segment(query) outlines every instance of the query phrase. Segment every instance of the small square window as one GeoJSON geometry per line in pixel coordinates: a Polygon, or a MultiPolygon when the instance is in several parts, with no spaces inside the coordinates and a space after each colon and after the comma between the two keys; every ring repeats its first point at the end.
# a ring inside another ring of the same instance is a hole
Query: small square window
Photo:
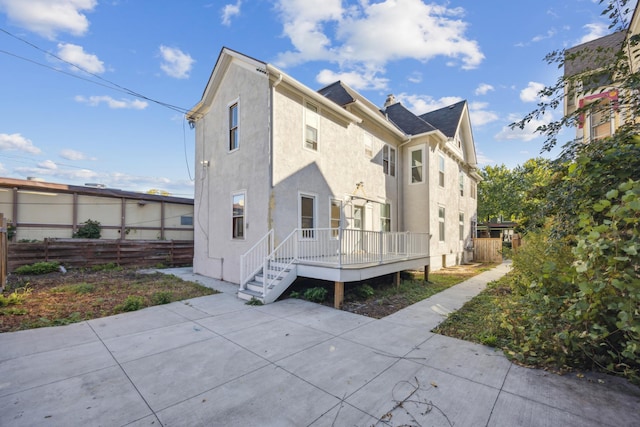
{"type": "Polygon", "coordinates": [[[192,226],[193,224],[193,216],[186,216],[186,215],[180,217],[180,225],[187,226],[192,226]]]}

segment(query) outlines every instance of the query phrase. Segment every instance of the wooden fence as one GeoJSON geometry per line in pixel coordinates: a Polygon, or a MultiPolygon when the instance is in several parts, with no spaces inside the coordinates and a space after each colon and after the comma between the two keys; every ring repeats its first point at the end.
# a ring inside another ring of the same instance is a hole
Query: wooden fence
{"type": "Polygon", "coordinates": [[[481,262],[502,262],[502,238],[476,238],[474,241],[474,261],[481,262]]]}
{"type": "Polygon", "coordinates": [[[7,227],[7,223],[6,219],[2,213],[0,213],[0,292],[3,291],[6,284],[6,279],[8,271],[8,246],[7,227]]]}
{"type": "Polygon", "coordinates": [[[159,265],[168,266],[183,266],[192,265],[194,252],[194,245],[192,240],[181,241],[167,240],[115,240],[93,239],[45,239],[45,242],[29,243],[13,243],[8,246],[8,271],[12,271],[21,266],[41,262],[57,261],[63,266],[72,268],[89,267],[111,263],[123,266],[147,267],[159,265]]]}

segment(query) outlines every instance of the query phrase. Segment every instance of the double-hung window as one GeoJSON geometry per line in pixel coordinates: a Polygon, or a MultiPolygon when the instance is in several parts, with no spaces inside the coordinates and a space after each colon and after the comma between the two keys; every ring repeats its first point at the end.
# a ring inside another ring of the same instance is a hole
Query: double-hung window
{"type": "Polygon", "coordinates": [[[462,169],[459,172],[459,186],[460,196],[464,197],[464,173],[462,169]]]}
{"type": "Polygon", "coordinates": [[[310,103],[306,103],[305,120],[305,140],[304,144],[305,148],[317,151],[318,147],[318,137],[319,121],[318,108],[314,105],[310,103]]]}
{"type": "Polygon", "coordinates": [[[608,137],[612,135],[611,122],[612,113],[610,102],[601,101],[599,102],[595,102],[592,107],[589,115],[590,133],[591,140],[596,140],[608,137]]]}
{"type": "Polygon", "coordinates": [[[244,192],[241,192],[233,194],[232,199],[232,239],[244,239],[245,233],[245,211],[246,205],[245,203],[246,195],[244,192]]]}
{"type": "Polygon", "coordinates": [[[460,241],[464,240],[464,233],[465,229],[464,224],[464,213],[460,212],[459,215],[459,239],[460,241]]]}
{"type": "Polygon", "coordinates": [[[383,173],[395,177],[396,171],[396,149],[388,145],[383,146],[383,173]]]}
{"type": "Polygon", "coordinates": [[[423,178],[424,170],[423,151],[422,149],[415,149],[410,152],[411,172],[411,183],[423,183],[423,178]]]}
{"type": "Polygon", "coordinates": [[[236,101],[228,107],[229,135],[228,133],[229,151],[235,150],[239,148],[239,115],[238,102],[236,101]]]}
{"type": "Polygon", "coordinates": [[[444,187],[445,183],[445,159],[443,155],[439,154],[438,158],[439,162],[438,168],[439,174],[438,182],[440,187],[444,187]]]}
{"type": "Polygon", "coordinates": [[[373,157],[373,136],[370,134],[365,132],[364,137],[364,147],[365,155],[368,159],[369,158],[373,157]]]}
{"type": "Polygon", "coordinates": [[[439,232],[439,241],[444,243],[445,239],[445,208],[441,206],[438,209],[439,232]]]}

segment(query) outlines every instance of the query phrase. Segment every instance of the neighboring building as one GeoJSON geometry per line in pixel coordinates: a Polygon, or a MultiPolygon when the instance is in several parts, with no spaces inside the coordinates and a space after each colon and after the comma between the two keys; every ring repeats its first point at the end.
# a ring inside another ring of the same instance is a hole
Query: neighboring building
{"type": "Polygon", "coordinates": [[[97,186],[75,186],[37,181],[6,178],[0,178],[0,210],[16,230],[12,241],[36,240],[40,241],[46,238],[71,238],[81,225],[88,220],[99,221],[101,225],[101,239],[152,240],[193,240],[193,199],[155,195],[104,188],[97,186]]]}
{"type": "Polygon", "coordinates": [[[196,178],[195,199],[196,223],[194,272],[240,284],[240,295],[272,301],[298,276],[336,281],[336,306],[345,282],[427,266],[436,269],[470,260],[476,217],[476,184],[481,179],[476,170],[476,155],[466,101],[417,117],[390,96],[382,110],[340,81],[315,92],[273,66],[223,47],[201,100],[186,116],[196,129],[196,178]]]}
{"type": "Polygon", "coordinates": [[[630,24],[627,29],[579,45],[565,50],[564,77],[572,79],[572,84],[565,85],[564,110],[565,116],[573,113],[579,109],[583,109],[576,131],[576,138],[585,143],[612,136],[618,128],[625,123],[636,120],[630,108],[625,107],[623,100],[635,99],[636,95],[632,95],[620,87],[621,53],[624,48],[626,64],[629,73],[637,72],[638,60],[635,42],[630,41],[631,37],[639,33],[640,26],[637,5],[630,24]]]}

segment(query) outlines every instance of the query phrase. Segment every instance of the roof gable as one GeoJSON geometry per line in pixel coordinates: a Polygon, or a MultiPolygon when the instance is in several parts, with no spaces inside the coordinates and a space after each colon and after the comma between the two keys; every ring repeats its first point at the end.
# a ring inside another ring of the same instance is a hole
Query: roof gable
{"type": "Polygon", "coordinates": [[[419,118],[429,123],[434,127],[440,130],[447,138],[453,138],[457,131],[460,123],[466,102],[464,100],[457,103],[420,115],[419,118]]]}
{"type": "Polygon", "coordinates": [[[404,132],[409,135],[417,135],[438,130],[432,125],[414,114],[398,102],[392,105],[387,106],[385,110],[383,111],[392,122],[404,132]]]}

